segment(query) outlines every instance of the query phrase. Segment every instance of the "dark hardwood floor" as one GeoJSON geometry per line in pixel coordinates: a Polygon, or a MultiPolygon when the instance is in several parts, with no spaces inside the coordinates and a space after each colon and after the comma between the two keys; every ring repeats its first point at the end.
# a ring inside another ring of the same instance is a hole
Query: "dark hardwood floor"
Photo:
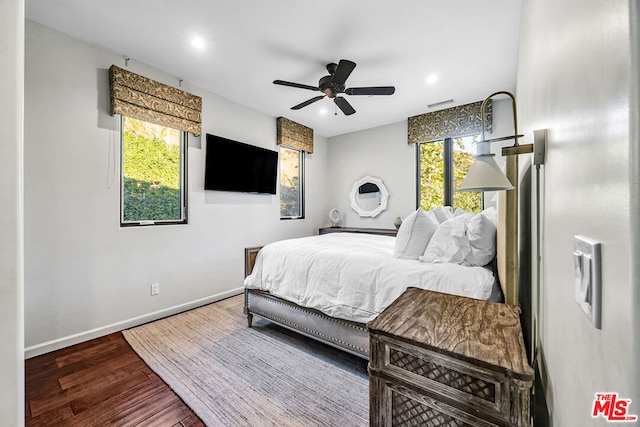
{"type": "Polygon", "coordinates": [[[147,366],[131,348],[120,332],[26,360],[25,365],[25,426],[98,426],[107,425],[130,426],[173,426],[178,427],[205,426],[200,420],[164,382],[147,366]]]}

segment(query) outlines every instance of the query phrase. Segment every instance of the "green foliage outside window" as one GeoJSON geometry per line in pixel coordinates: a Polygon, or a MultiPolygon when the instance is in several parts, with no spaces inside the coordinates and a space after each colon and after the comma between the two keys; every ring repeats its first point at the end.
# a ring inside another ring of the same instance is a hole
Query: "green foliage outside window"
{"type": "Polygon", "coordinates": [[[167,136],[167,131],[175,130],[154,126],[151,131],[143,125],[147,123],[125,117],[123,144],[123,221],[156,221],[169,220],[173,221],[182,219],[181,186],[181,150],[179,132],[177,136],[177,143],[167,136]],[[171,142],[164,142],[167,138],[171,142]]]}
{"type": "Polygon", "coordinates": [[[281,180],[280,207],[280,217],[295,217],[299,216],[299,178],[295,176],[293,177],[284,177],[284,180],[281,180]]]}
{"type": "MultiPolygon", "coordinates": [[[[444,179],[445,173],[444,150],[444,140],[430,143],[422,143],[419,147],[419,176],[420,206],[427,210],[444,205],[444,179]]],[[[460,185],[472,163],[475,155],[468,150],[472,147],[467,146],[472,141],[467,138],[457,138],[453,140],[454,145],[453,156],[453,165],[454,189],[460,185]]],[[[467,212],[480,212],[482,208],[482,200],[479,192],[453,192],[453,208],[461,208],[467,212]]]]}
{"type": "Polygon", "coordinates": [[[298,150],[288,148],[281,145],[280,150],[280,214],[281,218],[295,218],[302,217],[300,183],[300,167],[302,152],[298,150]]]}
{"type": "Polygon", "coordinates": [[[444,204],[444,141],[437,141],[432,143],[424,143],[420,144],[420,158],[419,162],[420,172],[419,170],[420,205],[426,211],[444,204]]]}
{"type": "MultiPolygon", "coordinates": [[[[453,169],[454,179],[454,190],[460,186],[473,162],[475,155],[465,150],[470,147],[465,147],[465,140],[462,138],[456,138],[454,141],[453,161],[454,165],[453,169]]],[[[479,213],[482,209],[482,198],[480,192],[460,192],[454,191],[453,207],[462,209],[467,212],[472,212],[479,213]]]]}

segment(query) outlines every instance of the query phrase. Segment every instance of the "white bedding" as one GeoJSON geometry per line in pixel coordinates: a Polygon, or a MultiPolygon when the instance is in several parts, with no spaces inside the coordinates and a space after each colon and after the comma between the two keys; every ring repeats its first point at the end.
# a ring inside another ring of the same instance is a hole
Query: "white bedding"
{"type": "Polygon", "coordinates": [[[409,286],[422,288],[480,299],[489,299],[494,287],[495,279],[490,269],[483,267],[470,267],[447,263],[431,264],[415,260],[393,258],[395,237],[353,233],[331,233],[323,235],[285,240],[265,245],[258,254],[252,274],[245,279],[245,287],[267,291],[274,295],[308,308],[313,308],[333,317],[364,323],[373,319],[409,286]]]}

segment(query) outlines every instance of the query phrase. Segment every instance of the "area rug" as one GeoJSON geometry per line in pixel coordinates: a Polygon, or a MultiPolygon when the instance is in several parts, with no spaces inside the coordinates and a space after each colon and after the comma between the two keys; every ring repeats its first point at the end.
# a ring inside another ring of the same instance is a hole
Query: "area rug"
{"type": "Polygon", "coordinates": [[[208,426],[368,426],[368,377],[364,360],[276,326],[265,320],[254,320],[252,329],[247,327],[246,316],[242,314],[242,296],[237,296],[122,332],[125,338],[136,352],[182,399],[208,426]]]}

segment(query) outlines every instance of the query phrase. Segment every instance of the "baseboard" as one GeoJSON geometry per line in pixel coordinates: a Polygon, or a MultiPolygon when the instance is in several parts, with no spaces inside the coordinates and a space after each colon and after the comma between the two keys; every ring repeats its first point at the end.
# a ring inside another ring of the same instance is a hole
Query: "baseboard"
{"type": "Polygon", "coordinates": [[[25,360],[27,359],[96,338],[156,320],[221,300],[233,296],[238,295],[244,292],[244,288],[241,287],[193,301],[125,320],[87,331],[71,335],[25,348],[24,353],[25,360]]]}

